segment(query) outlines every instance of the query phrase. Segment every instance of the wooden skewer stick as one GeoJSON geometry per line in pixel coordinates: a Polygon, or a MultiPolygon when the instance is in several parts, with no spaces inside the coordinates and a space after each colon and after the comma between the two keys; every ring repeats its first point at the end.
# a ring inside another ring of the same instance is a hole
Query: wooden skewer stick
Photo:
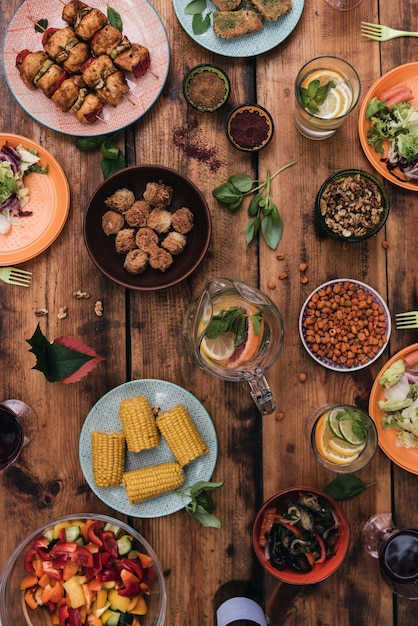
{"type": "Polygon", "coordinates": [[[154,78],[158,79],[159,78],[158,75],[154,73],[151,69],[147,69],[146,71],[151,74],[154,78]]]}

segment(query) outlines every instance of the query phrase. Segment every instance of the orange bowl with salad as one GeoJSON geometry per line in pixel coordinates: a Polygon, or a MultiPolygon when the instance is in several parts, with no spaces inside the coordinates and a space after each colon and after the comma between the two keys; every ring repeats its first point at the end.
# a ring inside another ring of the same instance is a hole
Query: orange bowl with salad
{"type": "Polygon", "coordinates": [[[347,518],[339,505],[327,493],[314,488],[302,486],[287,488],[277,493],[266,501],[258,513],[253,528],[253,545],[256,556],[266,571],[275,578],[289,584],[298,585],[314,584],[324,580],[336,572],[345,560],[350,544],[350,530],[347,518]]]}
{"type": "Polygon", "coordinates": [[[93,626],[104,623],[116,626],[127,624],[133,626],[163,626],[166,612],[166,593],[163,573],[155,552],[146,540],[134,529],[118,519],[98,514],[79,514],[65,516],[45,524],[30,534],[14,551],[4,569],[0,579],[0,623],[4,626],[51,626],[58,623],[63,626],[76,626],[87,623],[93,626]]]}

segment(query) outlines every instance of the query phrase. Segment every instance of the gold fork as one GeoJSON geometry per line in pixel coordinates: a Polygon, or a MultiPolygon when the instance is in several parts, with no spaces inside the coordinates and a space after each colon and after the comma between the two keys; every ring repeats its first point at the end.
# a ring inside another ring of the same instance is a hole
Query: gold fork
{"type": "Polygon", "coordinates": [[[410,311],[408,312],[396,314],[395,318],[396,320],[396,329],[405,329],[418,328],[418,311],[410,311]]]}
{"type": "Polygon", "coordinates": [[[414,32],[398,30],[385,26],[378,24],[371,23],[365,22],[361,22],[361,34],[365,37],[372,39],[376,41],[387,41],[394,38],[405,36],[418,37],[418,32],[414,32]]]}
{"type": "Polygon", "coordinates": [[[31,281],[32,273],[28,271],[12,267],[2,267],[0,270],[0,280],[6,283],[19,286],[29,287],[31,281]]]}

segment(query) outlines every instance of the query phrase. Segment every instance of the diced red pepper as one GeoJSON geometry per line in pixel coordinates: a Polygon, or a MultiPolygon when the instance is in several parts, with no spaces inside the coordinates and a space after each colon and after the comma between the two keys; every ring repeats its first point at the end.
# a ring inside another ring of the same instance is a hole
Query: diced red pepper
{"type": "Polygon", "coordinates": [[[69,609],[69,613],[68,620],[67,622],[68,626],[83,626],[81,619],[80,612],[79,608],[75,609],[74,609],[70,607],[69,609]]]}
{"type": "Polygon", "coordinates": [[[59,614],[58,612],[59,620],[59,626],[67,626],[67,622],[69,615],[69,608],[66,604],[62,604],[59,609],[59,614]]]}
{"type": "Polygon", "coordinates": [[[58,28],[48,28],[48,29],[44,31],[42,38],[42,46],[45,46],[49,39],[53,34],[59,30],[58,28]]]}
{"type": "Polygon", "coordinates": [[[144,569],[139,559],[128,559],[122,558],[117,565],[119,571],[122,571],[122,569],[126,569],[134,574],[138,577],[139,581],[142,581],[144,577],[144,569]]]}
{"type": "Polygon", "coordinates": [[[86,548],[81,546],[77,546],[76,549],[70,556],[70,560],[84,567],[88,568],[92,568],[94,564],[93,554],[86,548]]]}
{"type": "Polygon", "coordinates": [[[68,554],[74,553],[77,549],[79,545],[75,542],[59,542],[54,545],[50,551],[50,556],[54,557],[59,556],[64,554],[68,554]]]}
{"type": "Polygon", "coordinates": [[[322,538],[319,534],[315,534],[315,538],[320,548],[320,556],[316,561],[317,564],[325,562],[326,558],[326,547],[324,542],[322,538]]]}
{"type": "Polygon", "coordinates": [[[43,569],[45,573],[49,575],[49,577],[55,580],[61,581],[62,579],[62,569],[59,569],[55,566],[55,562],[50,560],[51,561],[43,561],[43,569]]]}
{"type": "Polygon", "coordinates": [[[102,522],[97,521],[89,527],[88,532],[88,537],[91,542],[100,546],[104,545],[99,536],[101,533],[103,526],[102,522]]]}
{"type": "Polygon", "coordinates": [[[115,558],[119,557],[119,552],[118,545],[113,532],[111,531],[103,531],[100,536],[103,543],[103,548],[108,552],[115,558]]]}

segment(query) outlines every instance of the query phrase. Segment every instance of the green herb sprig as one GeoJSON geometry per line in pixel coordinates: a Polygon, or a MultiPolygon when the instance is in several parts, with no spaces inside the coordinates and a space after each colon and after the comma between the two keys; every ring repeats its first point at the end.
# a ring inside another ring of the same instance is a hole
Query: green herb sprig
{"type": "Polygon", "coordinates": [[[349,474],[343,474],[331,481],[324,489],[326,493],[336,500],[347,500],[361,493],[366,489],[377,484],[375,482],[367,484],[357,477],[349,474]]]}
{"type": "Polygon", "coordinates": [[[210,28],[211,24],[211,12],[204,14],[207,7],[206,0],[192,0],[185,6],[185,13],[192,16],[192,30],[195,35],[200,35],[206,32],[210,28]]]}
{"type": "Polygon", "coordinates": [[[318,113],[320,105],[324,103],[331,88],[337,87],[335,81],[330,81],[320,87],[320,81],[316,79],[311,81],[310,81],[307,88],[300,86],[298,88],[302,104],[306,109],[312,113],[318,113]]]}
{"type": "Polygon", "coordinates": [[[209,492],[222,486],[223,486],[224,482],[213,482],[199,481],[191,486],[187,492],[178,491],[178,493],[182,499],[192,499],[184,507],[188,514],[199,522],[202,526],[207,527],[221,528],[221,522],[212,512],[215,508],[212,498],[209,492]]]}
{"type": "Polygon", "coordinates": [[[262,316],[259,311],[249,316],[238,307],[231,307],[218,314],[213,315],[210,323],[204,335],[209,339],[215,339],[225,333],[230,332],[234,333],[234,346],[238,347],[244,342],[246,335],[246,318],[250,317],[253,325],[254,331],[257,336],[260,333],[262,316]]]}
{"type": "Polygon", "coordinates": [[[120,170],[126,168],[126,160],[124,155],[118,146],[116,142],[117,133],[109,135],[87,137],[80,137],[75,140],[75,144],[78,149],[82,151],[94,151],[100,149],[102,154],[101,167],[103,175],[105,179],[120,170]]]}
{"type": "Polygon", "coordinates": [[[219,202],[226,205],[229,211],[233,212],[240,207],[244,198],[251,194],[255,194],[251,200],[248,209],[249,221],[246,228],[245,235],[246,243],[250,244],[256,237],[261,229],[261,233],[267,245],[272,249],[276,249],[282,237],[284,225],[277,206],[274,201],[271,190],[271,183],[276,176],[291,166],[295,165],[296,161],[291,161],[272,174],[268,170],[265,181],[254,180],[248,175],[231,175],[226,182],[213,189],[212,194],[219,202]]]}

